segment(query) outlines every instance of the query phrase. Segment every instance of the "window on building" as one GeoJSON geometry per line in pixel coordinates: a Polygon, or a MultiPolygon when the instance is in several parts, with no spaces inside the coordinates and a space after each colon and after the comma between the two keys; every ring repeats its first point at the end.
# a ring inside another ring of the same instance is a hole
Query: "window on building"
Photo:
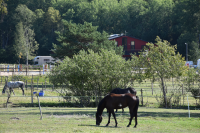
{"type": "Polygon", "coordinates": [[[48,59],[44,59],[44,61],[51,61],[48,59]]]}
{"type": "Polygon", "coordinates": [[[131,50],[135,50],[135,41],[131,41],[131,50]]]}
{"type": "Polygon", "coordinates": [[[37,65],[38,63],[38,61],[36,61],[35,60],[34,65],[37,65]]]}
{"type": "Polygon", "coordinates": [[[127,39],[128,38],[124,37],[122,39],[122,45],[125,46],[127,45],[127,39]]]}
{"type": "Polygon", "coordinates": [[[122,47],[123,45],[125,52],[127,49],[127,39],[128,38],[124,37],[122,39],[122,47]]]}
{"type": "Polygon", "coordinates": [[[115,45],[118,46],[118,41],[115,41],[115,45]]]}

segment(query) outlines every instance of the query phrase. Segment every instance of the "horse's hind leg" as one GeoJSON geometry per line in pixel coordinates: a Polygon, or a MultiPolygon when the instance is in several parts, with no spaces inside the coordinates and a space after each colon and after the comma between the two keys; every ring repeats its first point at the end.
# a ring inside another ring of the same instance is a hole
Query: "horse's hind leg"
{"type": "Polygon", "coordinates": [[[111,112],[109,111],[108,123],[105,125],[108,126],[110,122],[111,112]]]}
{"type": "Polygon", "coordinates": [[[130,111],[130,117],[131,115],[129,123],[127,126],[128,128],[130,126],[134,115],[133,111],[132,114],[130,111]]]}
{"type": "Polygon", "coordinates": [[[137,111],[135,114],[135,127],[134,125],[135,129],[137,125],[137,111]]]}
{"type": "Polygon", "coordinates": [[[24,90],[22,86],[21,89],[23,93],[24,96],[24,90]]]}

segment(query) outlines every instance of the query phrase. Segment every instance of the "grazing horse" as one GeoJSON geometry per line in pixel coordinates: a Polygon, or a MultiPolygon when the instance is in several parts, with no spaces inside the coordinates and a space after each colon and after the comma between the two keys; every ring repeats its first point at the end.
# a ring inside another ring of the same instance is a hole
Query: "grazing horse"
{"type": "Polygon", "coordinates": [[[118,124],[115,116],[114,109],[119,109],[124,108],[128,106],[129,108],[130,116],[130,120],[128,125],[126,126],[128,127],[130,126],[132,121],[133,117],[135,117],[135,128],[137,125],[137,114],[139,103],[139,98],[133,94],[129,93],[123,94],[117,94],[111,93],[103,98],[100,102],[97,109],[96,116],[96,125],[100,125],[100,124],[102,121],[102,115],[104,108],[108,108],[107,109],[109,112],[109,116],[108,123],[105,125],[108,126],[110,122],[111,112],[115,120],[115,127],[117,127],[117,123],[118,124]]]}
{"type": "MultiPolygon", "coordinates": [[[[110,93],[121,94],[130,93],[136,95],[137,91],[133,88],[129,87],[125,89],[117,88],[113,89],[110,93]]],[[[122,112],[124,112],[124,110],[122,107],[122,112]]],[[[117,113],[117,108],[116,111],[117,113]]]]}
{"type": "Polygon", "coordinates": [[[10,95],[11,94],[11,90],[15,96],[15,94],[13,88],[17,88],[20,87],[23,93],[24,96],[24,89],[23,89],[25,84],[24,83],[23,81],[9,81],[11,82],[7,82],[7,83],[4,87],[2,91],[2,93],[5,93],[5,91],[8,87],[10,91],[10,95]]]}

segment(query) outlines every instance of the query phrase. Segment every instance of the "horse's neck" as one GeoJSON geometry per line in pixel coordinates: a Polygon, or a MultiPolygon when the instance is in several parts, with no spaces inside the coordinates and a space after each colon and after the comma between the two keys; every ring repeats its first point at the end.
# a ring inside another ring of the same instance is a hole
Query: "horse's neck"
{"type": "Polygon", "coordinates": [[[98,107],[97,112],[98,114],[102,114],[105,107],[105,100],[103,99],[100,103],[98,107]]]}

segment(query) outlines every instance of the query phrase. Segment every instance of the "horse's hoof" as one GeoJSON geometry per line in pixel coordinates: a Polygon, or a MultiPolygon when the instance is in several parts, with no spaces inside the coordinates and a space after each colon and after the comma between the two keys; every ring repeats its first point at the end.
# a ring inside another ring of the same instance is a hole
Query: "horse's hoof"
{"type": "Polygon", "coordinates": [[[128,128],[130,125],[127,125],[128,128]]]}
{"type": "Polygon", "coordinates": [[[136,128],[136,126],[133,127],[136,128]]]}

